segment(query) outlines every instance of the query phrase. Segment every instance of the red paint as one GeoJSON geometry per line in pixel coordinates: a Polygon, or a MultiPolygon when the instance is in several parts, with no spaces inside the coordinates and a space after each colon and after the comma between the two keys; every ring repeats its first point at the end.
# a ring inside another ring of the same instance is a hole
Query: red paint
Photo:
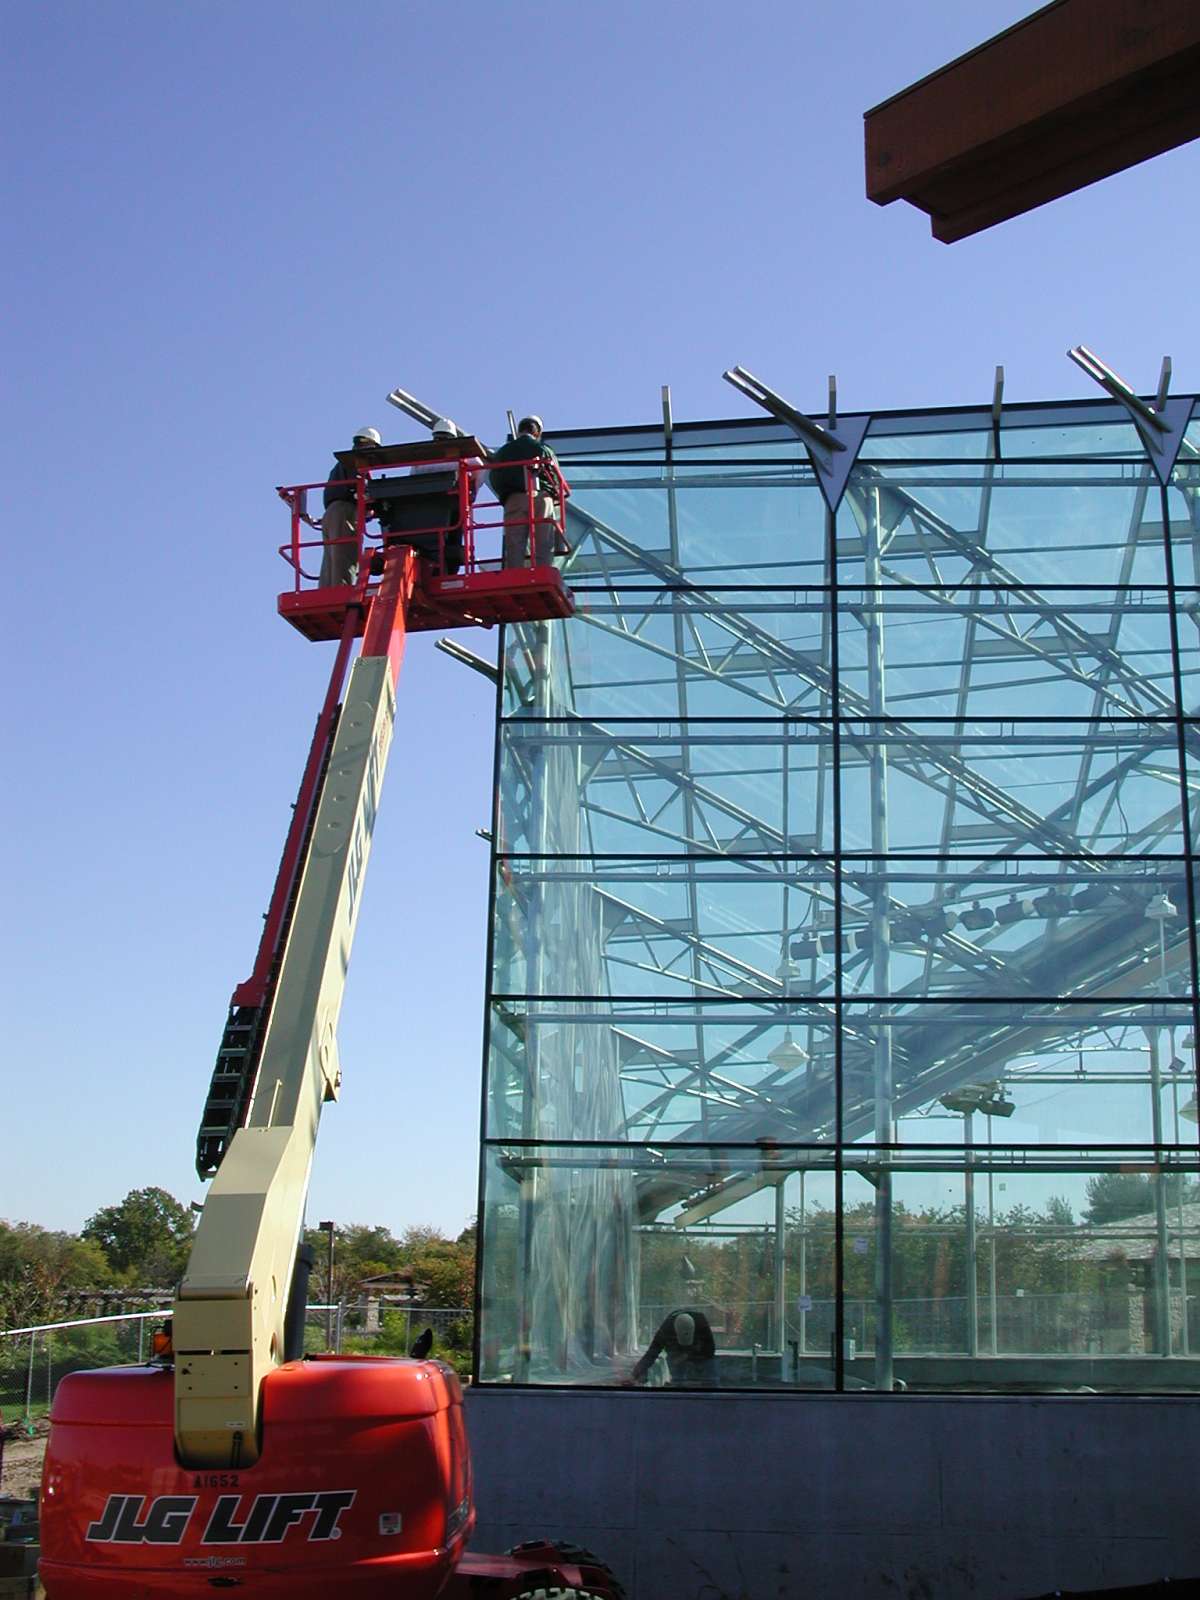
{"type": "Polygon", "coordinates": [[[251,1468],[235,1471],[182,1469],[174,1457],[172,1369],[136,1367],[70,1374],[56,1389],[42,1488],[40,1575],[50,1600],[183,1600],[229,1587],[259,1596],[353,1596],[362,1600],[511,1599],[541,1581],[548,1587],[577,1587],[602,1597],[616,1594],[602,1570],[560,1561],[553,1546],[532,1546],[515,1556],[466,1555],[475,1516],[461,1390],[454,1372],[438,1363],[365,1356],[323,1356],[283,1365],[263,1380],[263,1453],[251,1468]]]}
{"type": "Polygon", "coordinates": [[[441,1364],[366,1357],[329,1357],[284,1365],[267,1376],[263,1388],[263,1452],[253,1467],[238,1472],[186,1471],[174,1460],[173,1375],[169,1369],[133,1368],[69,1374],[55,1395],[42,1499],[42,1580],[54,1600],[110,1595],[126,1600],[211,1593],[213,1577],[233,1578],[258,1595],[295,1595],[298,1578],[314,1593],[399,1594],[414,1600],[437,1594],[462,1553],[473,1523],[469,1464],[457,1377],[441,1364]]]}

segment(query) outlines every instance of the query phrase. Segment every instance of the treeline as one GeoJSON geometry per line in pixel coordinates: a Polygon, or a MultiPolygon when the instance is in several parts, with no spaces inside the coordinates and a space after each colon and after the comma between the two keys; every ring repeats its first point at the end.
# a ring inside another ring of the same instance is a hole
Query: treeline
{"type": "MultiPolygon", "coordinates": [[[[0,1221],[0,1328],[25,1327],[113,1310],[150,1309],[177,1285],[186,1265],[195,1219],[191,1208],[159,1187],[132,1190],[120,1203],[99,1209],[77,1234],[46,1229],[35,1223],[0,1221]]],[[[309,1298],[338,1301],[361,1298],[363,1280],[392,1276],[425,1305],[469,1307],[473,1296],[475,1233],[471,1225],[453,1241],[431,1226],[413,1226],[396,1236],[387,1228],[353,1224],[335,1228],[333,1276],[329,1276],[328,1233],[310,1229],[306,1236],[317,1257],[309,1298]]]]}

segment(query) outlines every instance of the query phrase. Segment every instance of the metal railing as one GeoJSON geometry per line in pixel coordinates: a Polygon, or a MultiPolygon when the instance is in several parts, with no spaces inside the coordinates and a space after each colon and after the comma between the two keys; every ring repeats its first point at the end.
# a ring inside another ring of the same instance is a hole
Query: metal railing
{"type": "MultiPolygon", "coordinates": [[[[504,468],[525,473],[527,510],[519,517],[505,510],[488,489],[487,475],[494,467],[487,461],[433,458],[405,464],[408,475],[396,480],[411,492],[424,474],[437,466],[455,474],[455,488],[439,498],[455,502],[450,521],[405,527],[404,532],[388,534],[368,527],[377,512],[372,503],[389,468],[365,469],[352,479],[339,480],[334,486],[354,489],[355,533],[327,543],[354,546],[355,582],[368,582],[372,555],[390,537],[416,544],[445,571],[448,540],[461,542],[461,568],[466,573],[497,569],[506,564],[505,541],[524,544],[525,559],[516,565],[537,565],[538,546],[550,545],[556,553],[566,553],[565,500],[569,491],[552,463],[541,461],[504,463],[504,468]],[[551,500],[552,514],[544,518],[537,509],[539,497],[551,500]],[[552,474],[557,486],[553,494],[542,485],[544,473],[552,474]],[[480,545],[501,544],[495,555],[480,555],[480,545]],[[512,528],[521,527],[521,535],[513,539],[512,528]]],[[[290,538],[278,551],[292,569],[294,590],[319,582],[318,575],[304,564],[319,565],[326,546],[319,511],[309,509],[309,494],[331,486],[323,482],[277,487],[277,492],[290,511],[290,538]]]]}
{"type": "MultiPolygon", "coordinates": [[[[970,1337],[971,1301],[965,1296],[897,1298],[892,1302],[893,1342],[896,1354],[1053,1357],[1070,1356],[1142,1355],[1155,1353],[1153,1333],[1147,1324],[1146,1295],[1135,1288],[1110,1290],[1019,1293],[977,1297],[975,1338],[970,1337]]],[[[780,1351],[775,1300],[749,1300],[717,1306],[697,1301],[710,1322],[718,1351],[780,1351]]],[[[834,1335],[837,1308],[833,1299],[807,1299],[805,1309],[788,1306],[782,1343],[806,1357],[828,1357],[834,1335]]],[[[1200,1299],[1172,1288],[1170,1300],[1171,1355],[1183,1355],[1200,1348],[1200,1299]]],[[[874,1351],[876,1306],[872,1299],[848,1297],[844,1303],[844,1338],[860,1356],[874,1351]]],[[[642,1303],[638,1336],[647,1343],[663,1317],[676,1306],[642,1303]]]]}

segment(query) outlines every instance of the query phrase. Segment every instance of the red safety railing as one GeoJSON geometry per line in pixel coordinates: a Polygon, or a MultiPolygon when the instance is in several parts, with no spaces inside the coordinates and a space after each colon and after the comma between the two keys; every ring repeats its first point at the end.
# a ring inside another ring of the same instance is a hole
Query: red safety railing
{"type": "Polygon", "coordinates": [[[565,502],[570,490],[554,462],[542,458],[529,462],[503,462],[505,471],[522,470],[525,482],[524,507],[513,507],[513,495],[502,506],[492,494],[486,478],[497,464],[475,459],[432,457],[408,463],[402,477],[387,467],[360,470],[355,477],[335,481],[335,487],[354,487],[354,533],[327,541],[322,531],[322,518],[309,511],[308,493],[331,486],[324,481],[276,489],[290,511],[290,537],[278,552],[292,569],[295,593],[316,587],[327,548],[353,545],[354,587],[365,588],[369,583],[383,544],[398,542],[413,544],[429,568],[443,575],[452,570],[467,574],[549,564],[555,556],[570,553],[565,530],[565,502]],[[456,502],[451,520],[416,526],[388,527],[390,506],[418,494],[419,478],[436,472],[455,473],[454,489],[430,495],[456,502]],[[379,490],[392,481],[405,490],[393,503],[379,490]],[[480,553],[497,544],[496,554],[480,553]]]}

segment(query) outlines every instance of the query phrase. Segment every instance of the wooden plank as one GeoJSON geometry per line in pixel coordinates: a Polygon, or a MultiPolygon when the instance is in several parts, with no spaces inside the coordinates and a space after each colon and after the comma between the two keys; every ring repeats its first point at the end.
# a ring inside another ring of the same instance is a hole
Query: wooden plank
{"type": "Polygon", "coordinates": [[[1026,211],[1200,136],[1200,7],[1195,0],[1058,0],[865,114],[867,196],[880,205],[902,198],[930,214],[935,237],[949,242],[1026,211]]]}

